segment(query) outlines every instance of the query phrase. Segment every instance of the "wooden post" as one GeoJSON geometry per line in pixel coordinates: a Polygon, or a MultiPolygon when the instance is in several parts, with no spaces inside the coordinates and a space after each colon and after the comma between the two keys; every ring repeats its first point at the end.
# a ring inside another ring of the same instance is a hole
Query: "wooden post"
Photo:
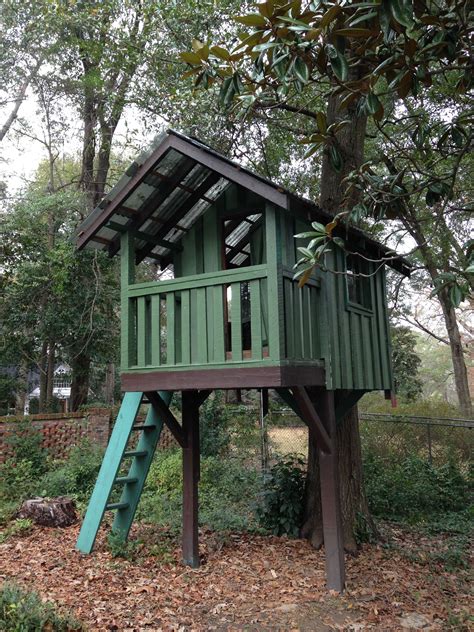
{"type": "Polygon", "coordinates": [[[198,487],[200,464],[199,429],[199,400],[197,391],[182,391],[182,425],[185,444],[183,451],[183,515],[182,546],[183,560],[185,564],[195,568],[199,567],[198,520],[198,487]]]}
{"type": "Polygon", "coordinates": [[[324,452],[319,448],[319,456],[322,512],[327,585],[328,588],[340,592],[344,590],[345,581],[344,558],[344,550],[342,520],[340,501],[340,489],[338,471],[336,435],[336,422],[334,398],[334,391],[319,391],[314,400],[314,404],[330,438],[331,452],[324,452]]]}

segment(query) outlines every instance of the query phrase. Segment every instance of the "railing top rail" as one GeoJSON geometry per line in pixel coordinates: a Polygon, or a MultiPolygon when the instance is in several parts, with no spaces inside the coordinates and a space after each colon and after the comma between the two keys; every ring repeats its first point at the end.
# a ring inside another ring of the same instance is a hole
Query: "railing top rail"
{"type": "Polygon", "coordinates": [[[187,276],[161,281],[150,282],[135,284],[128,286],[128,294],[131,296],[138,296],[146,294],[163,293],[171,291],[197,288],[245,281],[249,281],[266,277],[268,272],[267,265],[257,265],[243,268],[206,273],[187,276]]]}

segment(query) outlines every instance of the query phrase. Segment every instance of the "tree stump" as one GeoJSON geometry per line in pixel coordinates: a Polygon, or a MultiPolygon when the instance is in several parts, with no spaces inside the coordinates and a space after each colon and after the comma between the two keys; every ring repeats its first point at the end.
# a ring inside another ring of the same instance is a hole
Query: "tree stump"
{"type": "Polygon", "coordinates": [[[77,515],[75,509],[74,501],[67,497],[47,498],[38,497],[24,501],[17,513],[17,518],[30,519],[36,524],[44,526],[57,527],[67,527],[77,522],[77,515]]]}

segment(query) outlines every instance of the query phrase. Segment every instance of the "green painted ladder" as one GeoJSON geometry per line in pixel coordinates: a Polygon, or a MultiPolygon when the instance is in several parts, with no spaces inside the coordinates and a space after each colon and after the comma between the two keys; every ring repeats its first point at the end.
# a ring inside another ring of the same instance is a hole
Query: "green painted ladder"
{"type": "MultiPolygon", "coordinates": [[[[84,554],[92,551],[99,528],[106,510],[115,510],[116,513],[112,528],[114,533],[119,533],[124,540],[128,536],[150,466],[162,431],[163,423],[151,404],[144,424],[135,423],[144,396],[143,392],[126,392],[124,397],[98,476],[75,547],[84,554]],[[123,487],[119,502],[109,502],[113,489],[118,486],[123,487]],[[137,444],[133,449],[128,449],[129,440],[136,432],[140,433],[137,444]],[[126,476],[119,476],[120,466],[130,460],[130,467],[126,476]]],[[[163,400],[168,407],[172,396],[172,392],[159,392],[163,400]]]]}

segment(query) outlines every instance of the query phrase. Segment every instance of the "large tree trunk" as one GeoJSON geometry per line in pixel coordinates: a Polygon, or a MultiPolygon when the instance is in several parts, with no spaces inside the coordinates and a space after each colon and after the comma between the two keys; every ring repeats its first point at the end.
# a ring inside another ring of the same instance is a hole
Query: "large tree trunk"
{"type": "MultiPolygon", "coordinates": [[[[337,135],[336,143],[343,162],[340,172],[334,170],[330,160],[328,151],[324,152],[322,167],[320,202],[321,208],[335,215],[342,211],[351,209],[357,202],[358,191],[346,189],[342,181],[353,170],[359,167],[363,162],[364,146],[367,118],[364,114],[358,115],[355,104],[347,108],[340,109],[340,98],[332,95],[328,100],[327,125],[349,118],[350,123],[342,127],[337,135]]],[[[362,519],[375,530],[369,514],[363,487],[362,466],[357,407],[354,407],[338,426],[337,438],[338,461],[345,550],[354,552],[357,547],[355,533],[358,521],[362,519]]],[[[316,549],[323,544],[323,536],[321,516],[320,481],[317,449],[309,442],[307,479],[304,522],[301,533],[316,549]]]]}
{"type": "Polygon", "coordinates": [[[88,394],[91,358],[87,353],[80,351],[71,362],[72,372],[71,395],[71,412],[77,411],[80,406],[87,403],[88,394]]]}
{"type": "Polygon", "coordinates": [[[53,392],[54,378],[55,356],[55,342],[50,340],[48,351],[47,377],[46,396],[45,407],[47,412],[52,412],[53,404],[53,392]]]}
{"type": "Polygon", "coordinates": [[[438,299],[441,305],[443,313],[448,336],[450,343],[450,347],[454,373],[455,385],[460,409],[465,416],[472,417],[473,410],[469,387],[468,377],[463,348],[462,341],[459,329],[455,310],[452,305],[447,291],[443,290],[438,295],[438,299]]]}
{"type": "MultiPolygon", "coordinates": [[[[363,486],[361,450],[357,407],[355,406],[338,425],[337,436],[338,464],[341,496],[340,500],[343,524],[344,548],[349,552],[357,551],[356,530],[361,528],[375,536],[376,528],[369,512],[363,486]]],[[[314,445],[311,441],[309,447],[304,520],[300,535],[309,540],[313,548],[320,548],[323,543],[322,519],[318,453],[314,445]]]]}

